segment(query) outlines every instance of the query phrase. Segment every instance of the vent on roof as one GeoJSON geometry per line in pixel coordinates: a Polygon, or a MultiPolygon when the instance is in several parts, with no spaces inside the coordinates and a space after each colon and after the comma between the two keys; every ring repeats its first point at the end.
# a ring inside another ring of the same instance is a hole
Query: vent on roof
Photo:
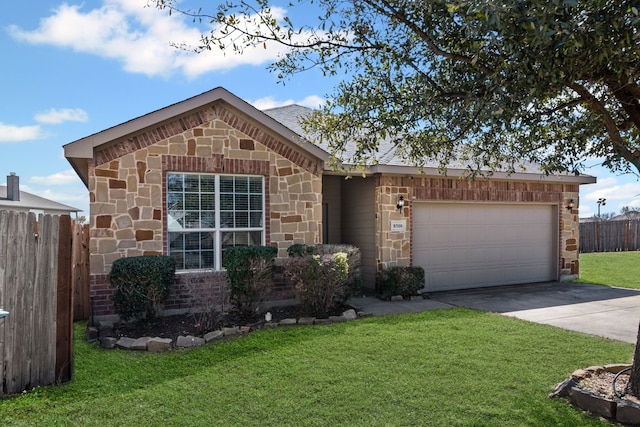
{"type": "Polygon", "coordinates": [[[14,173],[16,172],[11,172],[9,176],[7,176],[7,199],[13,201],[18,201],[20,200],[19,177],[14,173]]]}

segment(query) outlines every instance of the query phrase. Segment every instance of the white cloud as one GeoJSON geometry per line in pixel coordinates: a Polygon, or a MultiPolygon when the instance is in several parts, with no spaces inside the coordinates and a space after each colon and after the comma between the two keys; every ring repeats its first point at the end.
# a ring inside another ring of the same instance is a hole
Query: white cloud
{"type": "MultiPolygon", "coordinates": [[[[14,25],[9,27],[9,32],[14,38],[34,44],[42,44],[70,48],[77,52],[92,54],[122,62],[125,71],[153,76],[168,76],[175,72],[182,72],[191,79],[213,70],[228,70],[240,65],[259,65],[275,60],[286,49],[277,44],[250,48],[241,55],[232,53],[232,49],[222,52],[216,49],[198,54],[172,47],[170,43],[198,46],[202,31],[208,28],[197,27],[190,19],[179,14],[172,14],[147,6],[148,0],[104,0],[101,7],[85,11],[82,5],[69,5],[64,3],[54,10],[52,15],[41,20],[38,29],[28,31],[14,25]]],[[[271,8],[273,16],[280,19],[286,14],[285,9],[271,8]]]]}
{"type": "Polygon", "coordinates": [[[640,207],[640,183],[637,176],[632,174],[615,175],[606,169],[599,165],[590,167],[587,173],[597,177],[597,184],[583,185],[580,189],[580,217],[587,217],[597,214],[598,208],[597,200],[602,198],[606,200],[606,204],[600,206],[601,213],[619,213],[624,206],[640,207]]]}
{"type": "Polygon", "coordinates": [[[294,104],[296,104],[316,109],[325,104],[325,99],[316,95],[312,95],[300,100],[296,101],[291,99],[280,101],[277,100],[272,97],[268,97],[260,98],[254,101],[250,102],[253,106],[260,110],[262,110],[284,106],[294,104]]]}
{"type": "Polygon", "coordinates": [[[51,109],[46,112],[36,114],[35,119],[38,123],[54,124],[58,124],[69,121],[82,122],[88,121],[88,115],[86,111],[78,108],[66,108],[62,109],[51,109]]]}
{"type": "Polygon", "coordinates": [[[47,185],[55,185],[80,184],[82,183],[80,179],[73,169],[67,169],[67,170],[46,176],[34,176],[29,178],[28,181],[32,183],[47,185]]]}
{"type": "Polygon", "coordinates": [[[46,136],[38,125],[26,126],[18,126],[6,124],[0,122],[0,143],[5,142],[13,142],[26,141],[45,138],[46,136]]]}

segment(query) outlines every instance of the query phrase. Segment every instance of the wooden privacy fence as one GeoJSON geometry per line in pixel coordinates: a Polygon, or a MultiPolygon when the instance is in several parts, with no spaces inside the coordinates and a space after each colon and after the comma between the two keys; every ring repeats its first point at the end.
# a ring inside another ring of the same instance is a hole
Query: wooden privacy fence
{"type": "Polygon", "coordinates": [[[580,223],[580,251],[584,253],[597,252],[632,251],[640,250],[640,219],[624,219],[626,220],[606,221],[597,221],[580,223]]]}
{"type": "Polygon", "coordinates": [[[73,285],[73,242],[76,228],[69,216],[40,215],[37,222],[35,214],[0,210],[0,308],[10,313],[0,321],[0,397],[5,393],[16,393],[38,386],[70,381],[72,374],[73,285]]]}

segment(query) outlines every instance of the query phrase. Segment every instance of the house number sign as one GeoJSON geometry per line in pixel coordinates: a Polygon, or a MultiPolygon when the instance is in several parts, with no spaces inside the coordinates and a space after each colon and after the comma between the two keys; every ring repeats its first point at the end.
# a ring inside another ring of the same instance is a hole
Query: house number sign
{"type": "Polygon", "coordinates": [[[391,221],[391,231],[399,232],[403,232],[406,231],[406,220],[394,220],[396,221],[391,221]]]}

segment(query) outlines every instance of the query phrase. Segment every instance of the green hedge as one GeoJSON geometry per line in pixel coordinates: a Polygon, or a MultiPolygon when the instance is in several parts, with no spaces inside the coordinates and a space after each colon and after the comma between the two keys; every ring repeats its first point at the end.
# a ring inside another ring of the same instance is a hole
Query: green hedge
{"type": "Polygon", "coordinates": [[[401,295],[405,297],[416,295],[418,291],[424,287],[425,283],[425,273],[423,268],[418,266],[394,266],[379,272],[376,277],[376,287],[383,297],[388,297],[394,295],[401,295]]]}
{"type": "Polygon", "coordinates": [[[296,244],[292,244],[287,250],[289,257],[302,257],[311,255],[328,256],[332,256],[338,253],[346,253],[347,257],[348,275],[345,284],[346,289],[340,299],[343,302],[360,293],[362,280],[361,275],[361,251],[355,246],[347,244],[318,244],[314,245],[296,244]]]}
{"type": "Polygon", "coordinates": [[[230,295],[230,302],[234,309],[243,317],[249,317],[253,315],[270,292],[273,286],[273,262],[277,254],[277,249],[269,246],[237,246],[224,249],[223,265],[226,269],[230,295]]]}
{"type": "Polygon", "coordinates": [[[127,320],[131,318],[140,318],[144,317],[148,320],[152,320],[157,316],[161,305],[167,298],[173,285],[176,266],[174,259],[168,256],[138,256],[118,259],[113,263],[110,274],[110,282],[115,291],[112,296],[115,308],[123,320],[127,320]]]}

